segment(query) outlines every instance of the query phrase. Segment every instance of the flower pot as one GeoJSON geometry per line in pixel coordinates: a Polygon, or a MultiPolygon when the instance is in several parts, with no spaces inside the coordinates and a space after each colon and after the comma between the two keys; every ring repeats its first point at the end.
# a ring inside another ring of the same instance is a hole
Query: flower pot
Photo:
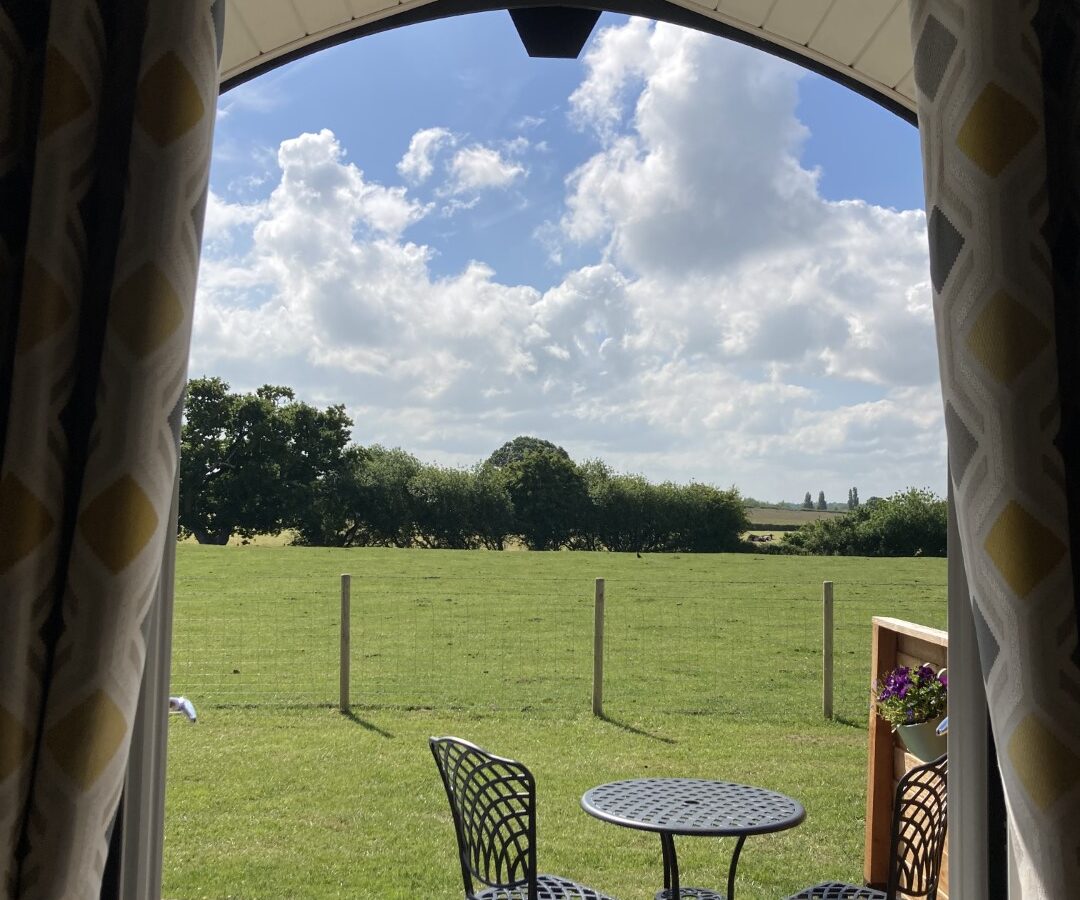
{"type": "Polygon", "coordinates": [[[943,717],[939,717],[930,721],[916,724],[897,726],[896,731],[907,750],[913,755],[924,762],[936,759],[947,751],[947,735],[936,735],[936,729],[943,717]]]}

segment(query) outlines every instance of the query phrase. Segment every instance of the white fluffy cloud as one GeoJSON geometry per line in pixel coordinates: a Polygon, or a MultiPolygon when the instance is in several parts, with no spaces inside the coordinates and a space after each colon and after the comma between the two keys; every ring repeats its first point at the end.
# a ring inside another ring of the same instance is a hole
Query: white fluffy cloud
{"type": "MultiPolygon", "coordinates": [[[[284,141],[278,151],[279,181],[266,200],[245,205],[211,197],[191,372],[221,374],[245,389],[267,380],[295,385],[312,402],[345,402],[357,423],[357,440],[402,445],[426,459],[471,463],[517,433],[534,433],[562,443],[578,458],[594,455],[651,477],[732,482],[767,498],[797,499],[810,487],[836,497],[853,483],[865,494],[943,481],[944,454],[923,213],[885,210],[860,201],[828,202],[817,191],[816,175],[798,163],[805,130],[796,117],[797,73],[771,58],[697,33],[635,20],[602,33],[585,60],[586,75],[570,99],[570,115],[597,140],[597,151],[567,176],[564,214],[544,232],[577,249],[594,247],[594,262],[570,271],[550,290],[500,283],[490,265],[475,261],[449,277],[432,275],[433,248],[408,240],[409,228],[431,212],[404,188],[367,182],[329,130],[284,141]]],[[[466,193],[507,187],[526,175],[520,144],[459,146],[446,163],[447,189],[466,193]]],[[[427,128],[416,133],[397,169],[413,185],[431,177],[438,153],[457,141],[445,128],[427,128]]]]}
{"type": "Polygon", "coordinates": [[[520,164],[507,159],[495,148],[474,145],[457,151],[450,164],[451,190],[455,193],[471,193],[488,189],[505,189],[525,173],[525,168],[520,164]]]}
{"type": "Polygon", "coordinates": [[[434,169],[434,159],[443,147],[452,146],[457,140],[449,130],[439,127],[432,127],[418,131],[411,137],[408,149],[397,165],[398,172],[414,183],[420,183],[430,177],[434,169]]]}

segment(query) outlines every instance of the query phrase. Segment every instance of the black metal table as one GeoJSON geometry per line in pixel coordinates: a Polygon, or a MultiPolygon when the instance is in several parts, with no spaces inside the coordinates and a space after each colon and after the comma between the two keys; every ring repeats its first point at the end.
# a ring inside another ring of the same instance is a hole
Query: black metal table
{"type": "Polygon", "coordinates": [[[602,820],[626,827],[659,833],[664,867],[664,889],[656,893],[656,900],[691,898],[698,900],[725,900],[725,895],[705,888],[681,888],[674,839],[674,835],[713,836],[734,836],[738,838],[729,866],[726,900],[734,900],[736,868],[744,841],[750,835],[776,832],[797,826],[805,819],[805,811],[801,803],[783,794],[747,785],[720,781],[682,778],[640,778],[609,783],[592,788],[582,796],[581,805],[586,812],[602,820]]]}

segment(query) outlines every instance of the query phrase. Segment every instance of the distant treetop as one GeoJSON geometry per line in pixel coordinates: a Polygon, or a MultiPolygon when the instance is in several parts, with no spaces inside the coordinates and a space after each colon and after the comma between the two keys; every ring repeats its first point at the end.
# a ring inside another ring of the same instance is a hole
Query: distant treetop
{"type": "Polygon", "coordinates": [[[513,462],[518,461],[531,454],[546,450],[553,451],[569,461],[569,455],[565,449],[549,441],[531,436],[518,436],[504,444],[491,454],[487,460],[486,465],[501,469],[513,462]]]}

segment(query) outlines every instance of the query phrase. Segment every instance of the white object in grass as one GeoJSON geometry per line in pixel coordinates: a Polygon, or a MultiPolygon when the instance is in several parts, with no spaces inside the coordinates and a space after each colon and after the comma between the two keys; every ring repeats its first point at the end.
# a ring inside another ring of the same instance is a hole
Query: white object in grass
{"type": "Polygon", "coordinates": [[[169,711],[172,713],[180,713],[184,715],[193,723],[197,723],[197,715],[194,706],[190,700],[182,696],[169,696],[169,711]]]}

